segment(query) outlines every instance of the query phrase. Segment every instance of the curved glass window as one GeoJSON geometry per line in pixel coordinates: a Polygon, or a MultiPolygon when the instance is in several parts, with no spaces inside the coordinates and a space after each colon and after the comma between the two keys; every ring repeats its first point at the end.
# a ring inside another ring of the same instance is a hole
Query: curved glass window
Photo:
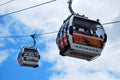
{"type": "Polygon", "coordinates": [[[73,28],[74,32],[78,32],[83,34],[92,36],[97,37],[103,39],[105,38],[105,32],[102,26],[102,24],[101,26],[99,22],[97,22],[90,20],[77,17],[74,17],[73,20],[73,28]]]}
{"type": "Polygon", "coordinates": [[[100,26],[102,25],[96,25],[97,30],[96,31],[96,35],[97,33],[98,37],[104,39],[105,38],[104,34],[105,35],[104,29],[100,26]]]}

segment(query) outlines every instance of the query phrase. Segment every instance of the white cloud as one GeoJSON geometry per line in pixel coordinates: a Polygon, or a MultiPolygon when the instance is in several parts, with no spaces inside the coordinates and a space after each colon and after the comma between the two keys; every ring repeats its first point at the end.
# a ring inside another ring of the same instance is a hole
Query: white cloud
{"type": "Polygon", "coordinates": [[[76,12],[78,12],[82,14],[84,14],[89,17],[95,19],[99,18],[102,23],[109,22],[113,20],[114,18],[118,16],[120,12],[120,8],[119,3],[120,1],[118,0],[117,1],[111,0],[100,0],[102,1],[96,0],[91,0],[93,1],[87,0],[81,0],[83,1],[77,0],[73,0],[73,4],[74,2],[73,7],[74,8],[76,12]]]}
{"type": "Polygon", "coordinates": [[[87,79],[92,80],[117,80],[117,79],[111,76],[105,72],[98,72],[90,74],[88,73],[83,73],[76,71],[69,73],[65,73],[68,75],[61,75],[57,76],[55,75],[49,80],[89,80],[87,79]]]}
{"type": "Polygon", "coordinates": [[[46,50],[48,50],[43,53],[42,52],[42,56],[43,56],[45,61],[52,62],[56,62],[56,60],[58,60],[60,56],[57,54],[59,54],[58,49],[55,43],[56,42],[51,41],[51,42],[46,43],[46,50]]]}
{"type": "Polygon", "coordinates": [[[8,56],[7,52],[3,51],[0,51],[0,65],[6,60],[8,56]]]}
{"type": "MultiPolygon", "coordinates": [[[[68,10],[68,7],[67,0],[63,1],[62,0],[58,0],[58,1],[48,4],[42,6],[29,10],[14,14],[13,15],[20,20],[25,24],[30,27],[40,29],[44,31],[51,31],[51,29],[56,30],[58,30],[61,25],[63,20],[70,14],[68,10]]],[[[85,14],[88,17],[95,20],[95,19],[99,18],[102,23],[109,22],[111,21],[120,14],[120,11],[119,0],[117,1],[111,0],[107,1],[101,0],[103,1],[93,0],[94,1],[85,0],[81,1],[77,0],[73,0],[73,9],[77,12],[81,14],[85,14]]],[[[48,1],[48,0],[41,1],[39,0],[35,0],[34,2],[29,0],[23,1],[24,0],[19,0],[11,3],[6,6],[1,7],[3,13],[8,13],[3,11],[8,10],[8,12],[10,12],[25,8],[31,6],[48,1]]]]}
{"type": "Polygon", "coordinates": [[[119,40],[117,40],[113,42],[108,42],[107,46],[106,44],[106,49],[102,52],[104,53],[103,56],[105,56],[101,58],[104,60],[104,65],[106,62],[107,64],[106,63],[107,68],[108,69],[118,73],[120,72],[120,65],[118,65],[119,63],[120,57],[119,59],[120,53],[119,55],[120,49],[119,50],[120,46],[120,43],[117,43],[120,41],[120,37],[119,40]],[[108,65],[110,66],[107,66],[108,65]]]}
{"type": "MultiPolygon", "coordinates": [[[[79,80],[79,79],[84,80],[89,80],[87,79],[92,80],[119,80],[120,76],[119,73],[120,75],[120,68],[119,63],[120,57],[119,59],[120,53],[119,55],[120,49],[119,51],[120,45],[119,43],[118,45],[116,41],[115,43],[107,43],[111,45],[107,45],[104,51],[103,51],[101,56],[95,60],[91,62],[89,62],[79,59],[77,59],[69,57],[60,57],[56,59],[56,57],[53,58],[55,59],[51,59],[57,62],[56,63],[51,69],[51,71],[56,72],[60,72],[60,74],[53,74],[53,76],[49,79],[52,80],[79,80]],[[110,70],[113,74],[109,73],[110,70]],[[117,76],[114,76],[115,75],[117,76]]],[[[48,52],[49,57],[53,56],[52,55],[51,56],[48,52]]]]}
{"type": "MultiPolygon", "coordinates": [[[[63,1],[58,1],[56,2],[55,2],[41,6],[30,10],[25,11],[15,14],[13,14],[14,16],[23,22],[23,23],[32,28],[35,28],[40,29],[44,31],[50,31],[52,28],[53,32],[54,30],[58,30],[61,25],[61,24],[63,20],[62,18],[66,17],[64,16],[68,10],[66,10],[67,6],[66,9],[64,4],[65,2],[65,0],[63,4],[63,1]],[[64,11],[61,11],[62,10],[64,11]]],[[[7,8],[9,13],[10,12],[25,8],[31,6],[41,3],[43,3],[47,1],[48,1],[50,0],[38,1],[39,0],[33,1],[35,2],[28,0],[26,1],[21,0],[15,1],[10,4],[9,3],[7,7],[3,7],[1,8],[5,10],[2,10],[1,14],[4,14],[8,12],[4,12],[7,8]]]]}

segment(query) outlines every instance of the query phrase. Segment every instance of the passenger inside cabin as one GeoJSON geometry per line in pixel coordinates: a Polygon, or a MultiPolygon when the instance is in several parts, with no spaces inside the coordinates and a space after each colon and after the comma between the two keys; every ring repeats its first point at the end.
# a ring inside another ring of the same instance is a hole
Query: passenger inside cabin
{"type": "Polygon", "coordinates": [[[98,37],[98,34],[97,36],[96,31],[93,31],[93,36],[98,37]]]}
{"type": "Polygon", "coordinates": [[[88,35],[91,35],[90,29],[85,27],[84,29],[84,33],[88,35]]]}

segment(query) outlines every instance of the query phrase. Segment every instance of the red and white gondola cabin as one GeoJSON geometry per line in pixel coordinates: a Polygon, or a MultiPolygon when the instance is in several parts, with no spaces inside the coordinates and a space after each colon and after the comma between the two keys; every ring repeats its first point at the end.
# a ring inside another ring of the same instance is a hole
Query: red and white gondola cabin
{"type": "Polygon", "coordinates": [[[63,56],[67,56],[83,59],[89,61],[90,61],[96,58],[101,55],[101,53],[104,47],[107,40],[107,36],[103,27],[102,26],[99,22],[100,21],[94,21],[89,19],[85,17],[82,17],[78,15],[72,15],[70,16],[65,20],[60,29],[57,36],[56,41],[57,45],[59,49],[59,54],[63,56]]]}
{"type": "Polygon", "coordinates": [[[21,50],[21,51],[18,56],[18,64],[19,62],[20,66],[24,66],[36,68],[39,66],[38,63],[38,62],[40,58],[40,57],[39,53],[37,49],[33,47],[23,47],[21,50]]]}

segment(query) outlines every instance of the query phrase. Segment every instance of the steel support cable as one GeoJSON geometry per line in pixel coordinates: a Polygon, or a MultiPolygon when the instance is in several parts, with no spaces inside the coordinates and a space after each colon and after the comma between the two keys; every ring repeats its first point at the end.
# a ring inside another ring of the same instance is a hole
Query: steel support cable
{"type": "Polygon", "coordinates": [[[112,22],[104,23],[101,25],[106,25],[111,24],[120,23],[120,21],[114,21],[112,22]]]}
{"type": "Polygon", "coordinates": [[[16,0],[11,0],[9,1],[8,1],[4,3],[0,4],[0,6],[2,6],[12,2],[16,0]]]}
{"type": "Polygon", "coordinates": [[[53,32],[48,32],[37,34],[26,35],[22,35],[10,36],[1,36],[0,38],[13,38],[26,37],[31,37],[31,35],[33,35],[37,36],[50,34],[57,33],[59,31],[51,31],[53,32]]]}
{"type": "MultiPolygon", "coordinates": [[[[14,38],[25,37],[31,37],[31,35],[17,35],[15,36],[1,36],[0,38],[13,38],[16,37],[14,38]]],[[[46,32],[38,34],[34,34],[35,36],[37,36],[44,35],[57,33],[59,31],[52,31],[50,32],[46,32]]],[[[101,25],[106,25],[111,24],[120,23],[120,21],[115,21],[113,22],[104,23],[101,25]]],[[[32,35],[33,35],[33,34],[32,34],[32,35]]]]}
{"type": "Polygon", "coordinates": [[[68,5],[68,7],[71,14],[74,15],[75,13],[72,8],[72,0],[68,0],[69,7],[68,5]]]}
{"type": "Polygon", "coordinates": [[[8,15],[14,14],[20,12],[30,9],[44,5],[55,1],[57,0],[53,0],[39,4],[29,7],[15,11],[11,12],[6,14],[0,15],[0,17],[4,17],[8,15]]]}
{"type": "Polygon", "coordinates": [[[35,47],[36,43],[35,36],[36,38],[36,34],[32,34],[31,36],[33,40],[33,47],[35,47]]]}

